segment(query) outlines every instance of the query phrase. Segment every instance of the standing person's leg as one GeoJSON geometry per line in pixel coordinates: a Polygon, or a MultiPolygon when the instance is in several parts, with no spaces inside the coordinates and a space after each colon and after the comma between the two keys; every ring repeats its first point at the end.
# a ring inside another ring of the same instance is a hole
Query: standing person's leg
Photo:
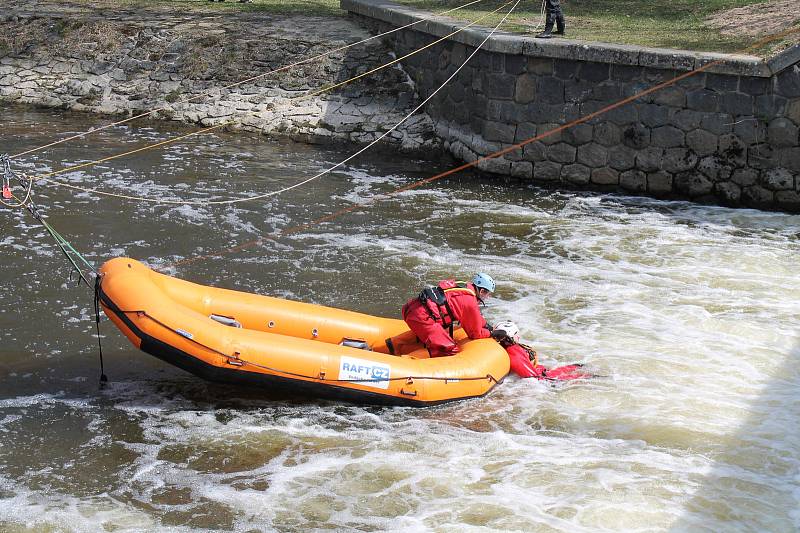
{"type": "Polygon", "coordinates": [[[560,0],[547,0],[552,4],[556,27],[554,34],[559,35],[565,35],[565,20],[562,9],[560,4],[560,0]]]}
{"type": "Polygon", "coordinates": [[[545,26],[544,31],[537,35],[536,34],[536,38],[552,38],[552,30],[556,20],[555,15],[553,11],[553,0],[545,0],[545,26]]]}
{"type": "Polygon", "coordinates": [[[551,38],[553,34],[563,35],[565,31],[565,21],[559,0],[545,0],[546,12],[546,19],[544,31],[536,36],[538,38],[551,38]],[[555,25],[557,29],[555,33],[552,30],[555,25]]]}

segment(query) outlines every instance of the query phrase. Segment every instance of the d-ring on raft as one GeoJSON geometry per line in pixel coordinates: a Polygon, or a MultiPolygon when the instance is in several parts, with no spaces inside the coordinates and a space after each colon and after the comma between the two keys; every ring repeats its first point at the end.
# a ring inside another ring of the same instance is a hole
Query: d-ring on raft
{"type": "Polygon", "coordinates": [[[460,329],[454,333],[462,352],[450,357],[430,358],[403,321],[312,304],[200,285],[155,272],[140,262],[127,258],[116,258],[105,263],[100,270],[99,299],[104,312],[137,348],[205,379],[292,392],[300,396],[331,398],[362,403],[422,406],[485,395],[506,376],[509,370],[509,358],[504,349],[492,339],[469,340],[460,329]]]}

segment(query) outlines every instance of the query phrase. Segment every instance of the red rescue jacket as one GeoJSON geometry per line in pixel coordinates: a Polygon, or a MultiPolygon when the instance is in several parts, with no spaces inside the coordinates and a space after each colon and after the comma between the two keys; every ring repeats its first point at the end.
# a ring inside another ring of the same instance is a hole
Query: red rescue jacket
{"type": "Polygon", "coordinates": [[[504,346],[509,356],[511,371],[523,378],[529,378],[533,377],[540,378],[543,374],[544,367],[540,365],[536,365],[532,359],[529,351],[517,343],[504,346]]]}
{"type": "Polygon", "coordinates": [[[491,332],[479,309],[479,301],[477,295],[477,288],[471,283],[452,280],[443,280],[435,287],[430,287],[423,290],[419,297],[419,301],[424,305],[432,319],[446,329],[451,328],[458,321],[470,339],[490,338],[491,332]]]}

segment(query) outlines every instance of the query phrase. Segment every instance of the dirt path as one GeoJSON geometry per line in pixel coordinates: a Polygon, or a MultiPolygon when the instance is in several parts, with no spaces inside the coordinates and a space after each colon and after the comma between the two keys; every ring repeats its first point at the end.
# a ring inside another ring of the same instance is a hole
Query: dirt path
{"type": "Polygon", "coordinates": [[[800,23],[800,0],[770,0],[764,3],[732,9],[717,13],[706,20],[707,24],[711,27],[718,30],[724,35],[728,36],[745,35],[753,37],[778,33],[800,23]]]}

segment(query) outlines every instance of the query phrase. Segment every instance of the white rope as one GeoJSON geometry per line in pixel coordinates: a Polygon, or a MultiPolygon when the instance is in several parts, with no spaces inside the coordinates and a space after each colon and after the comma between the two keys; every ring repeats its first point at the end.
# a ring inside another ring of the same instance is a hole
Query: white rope
{"type": "MultiPolygon", "coordinates": [[[[210,205],[231,205],[275,196],[304,185],[321,177],[344,165],[382,140],[393,132],[419,110],[443,88],[449,83],[452,79],[498,29],[522,0],[517,0],[509,11],[478,47],[450,77],[427,98],[413,110],[388,130],[364,147],[333,166],[313,176],[295,184],[276,191],[237,199],[219,200],[199,200],[195,201],[162,199],[128,195],[103,191],[97,189],[78,186],[50,179],[44,176],[35,178],[52,185],[94,194],[156,204],[205,206],[210,205]]],[[[196,135],[219,127],[221,126],[213,126],[178,138],[142,148],[135,151],[142,151],[186,137],[196,135]]],[[[453,35],[474,24],[475,20],[462,28],[453,32],[449,36],[453,35]]],[[[493,11],[492,14],[512,3],[510,0],[493,11]]],[[[68,171],[84,165],[63,169],[68,171]]],[[[101,162],[117,156],[98,160],[101,162]]],[[[489,15],[484,15],[480,20],[489,15]]]]}
{"type": "Polygon", "coordinates": [[[542,0],[541,8],[540,13],[540,20],[536,28],[537,32],[540,27],[544,27],[545,23],[546,15],[546,0],[542,0]]]}
{"type": "MultiPolygon", "coordinates": [[[[330,55],[373,40],[421,23],[432,19],[421,19],[405,25],[335,49],[317,55],[310,58],[286,65],[271,71],[264,73],[218,88],[212,88],[205,92],[191,97],[180,99],[173,103],[165,106],[96,128],[41,146],[18,153],[9,157],[12,159],[58,145],[62,143],[102,131],[108,128],[127,123],[173,107],[179,104],[185,103],[208,96],[217,91],[223,91],[264,77],[276,73],[318,60],[330,55]]],[[[433,15],[433,17],[444,15],[470,6],[485,0],[473,0],[469,3],[433,15]]]]}
{"type": "Polygon", "coordinates": [[[330,168],[316,175],[298,183],[273,192],[260,195],[245,199],[230,201],[231,204],[239,201],[253,200],[273,196],[293,189],[308,183],[325,175],[345,164],[364,152],[379,142],[394,131],[418,111],[452,80],[493,35],[522,0],[517,0],[509,11],[482,42],[450,76],[441,85],[413,110],[397,123],[384,133],[366,146],[330,168]]]}
{"type": "Polygon", "coordinates": [[[536,25],[529,28],[529,32],[534,33],[538,33],[539,29],[544,27],[546,15],[546,0],[542,0],[541,4],[539,21],[536,25]]]}

